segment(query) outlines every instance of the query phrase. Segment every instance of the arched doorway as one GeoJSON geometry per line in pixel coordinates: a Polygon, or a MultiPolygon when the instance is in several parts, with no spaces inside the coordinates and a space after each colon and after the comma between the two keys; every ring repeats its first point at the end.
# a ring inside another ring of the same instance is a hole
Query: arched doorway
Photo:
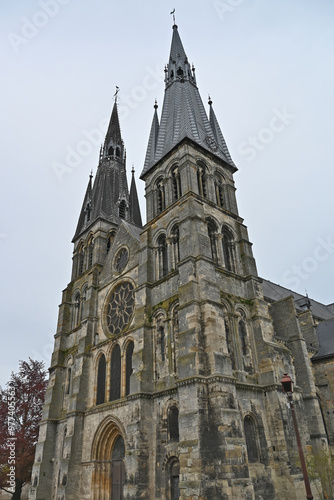
{"type": "Polygon", "coordinates": [[[179,490],[179,477],[180,471],[179,462],[178,458],[174,456],[170,458],[167,464],[166,469],[167,488],[166,497],[169,500],[179,500],[180,495],[179,490]]]}
{"type": "Polygon", "coordinates": [[[111,460],[112,465],[111,470],[111,489],[112,487],[111,496],[111,500],[123,500],[123,492],[125,471],[125,467],[124,463],[125,453],[124,441],[122,437],[118,436],[113,448],[111,460]]]}
{"type": "Polygon", "coordinates": [[[125,452],[124,431],[120,422],[115,417],[107,417],[100,425],[96,432],[93,442],[92,451],[92,460],[94,465],[92,479],[92,498],[95,500],[124,500],[125,470],[125,452]]]}

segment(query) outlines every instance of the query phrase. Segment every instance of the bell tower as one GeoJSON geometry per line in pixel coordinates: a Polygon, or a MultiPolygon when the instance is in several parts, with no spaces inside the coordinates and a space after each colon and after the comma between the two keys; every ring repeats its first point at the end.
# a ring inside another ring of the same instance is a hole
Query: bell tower
{"type": "Polygon", "coordinates": [[[301,330],[306,331],[305,316],[300,328],[292,301],[277,301],[271,309],[265,301],[246,227],[238,212],[233,175],[237,169],[231,157],[209,98],[207,114],[196,83],[195,68],[190,65],[176,25],[174,23],[170,55],[165,70],[165,90],[160,119],[156,101],[141,180],[145,182],[147,222],[142,226],[134,174],[129,192],[126,175],[126,156],[115,102],[94,182],[90,177],[73,241],[74,245],[72,279],[63,294],[50,369],[50,377],[36,451],[30,498],[34,500],[135,500],[140,498],[166,500],[219,499],[258,500],[265,498],[301,500],[298,465],[292,465],[293,436],[280,380],[284,373],[296,374],[294,366],[298,365],[300,386],[296,392],[296,404],[307,444],[319,441],[325,434],[306,346],[301,330]],[[310,416],[310,423],[303,420],[305,412],[310,416]]]}

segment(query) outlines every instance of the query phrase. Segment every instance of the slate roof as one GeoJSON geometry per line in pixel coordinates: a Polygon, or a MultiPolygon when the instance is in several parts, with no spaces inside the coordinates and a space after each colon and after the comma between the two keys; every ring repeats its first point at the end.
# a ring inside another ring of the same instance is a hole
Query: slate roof
{"type": "Polygon", "coordinates": [[[315,360],[319,360],[323,358],[330,357],[334,356],[334,317],[330,320],[324,321],[318,324],[316,332],[317,334],[319,345],[319,350],[317,354],[312,357],[312,361],[315,360]]]}
{"type": "Polygon", "coordinates": [[[314,317],[320,320],[325,320],[332,319],[334,315],[330,307],[323,304],[284,287],[271,282],[267,280],[263,279],[262,285],[263,289],[264,297],[270,302],[277,301],[287,297],[292,296],[295,304],[296,309],[301,311],[309,307],[314,317]]]}
{"type": "Polygon", "coordinates": [[[150,169],[180,142],[185,138],[189,138],[227,163],[236,171],[236,168],[232,160],[212,108],[212,101],[210,105],[210,120],[207,115],[196,84],[195,69],[190,66],[178,32],[177,26],[174,25],[169,61],[165,70],[165,93],[160,122],[157,113],[156,104],[152,124],[144,166],[141,176],[142,179],[150,169]]]}

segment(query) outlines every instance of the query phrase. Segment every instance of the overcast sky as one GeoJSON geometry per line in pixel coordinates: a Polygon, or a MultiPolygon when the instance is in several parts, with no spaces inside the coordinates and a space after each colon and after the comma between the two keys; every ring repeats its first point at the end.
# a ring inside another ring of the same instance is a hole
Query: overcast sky
{"type": "MultiPolygon", "coordinates": [[[[99,150],[110,114],[116,85],[120,88],[119,112],[123,137],[127,151],[128,174],[134,164],[137,179],[142,169],[153,112],[154,98],[158,100],[160,114],[164,90],[163,69],[168,60],[172,31],[171,9],[176,8],[176,20],[186,53],[195,66],[198,86],[205,105],[209,93],[232,157],[239,170],[235,175],[239,212],[248,228],[260,276],[295,290],[327,304],[333,302],[334,233],[332,221],[333,208],[334,146],[332,131],[334,88],[334,2],[329,0],[175,0],[114,2],[105,0],[27,0],[23,2],[4,0],[1,4],[1,110],[0,121],[2,145],[0,149],[1,181],[0,189],[1,317],[0,385],[4,385],[12,370],[17,371],[19,360],[31,357],[44,360],[49,367],[62,289],[70,282],[73,237],[91,168],[96,173],[99,150]]],[[[143,181],[137,183],[144,220],[145,210],[143,181]]]]}

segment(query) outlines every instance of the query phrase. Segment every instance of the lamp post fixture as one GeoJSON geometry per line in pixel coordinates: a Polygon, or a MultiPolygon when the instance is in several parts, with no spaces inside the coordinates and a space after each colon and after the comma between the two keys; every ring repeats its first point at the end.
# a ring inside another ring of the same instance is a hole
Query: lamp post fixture
{"type": "Polygon", "coordinates": [[[288,405],[291,411],[294,427],[298,449],[302,470],[303,476],[306,492],[306,500],[312,500],[314,498],[312,494],[308,475],[303,451],[300,438],[295,410],[293,402],[293,382],[291,378],[285,373],[281,381],[284,393],[285,393],[288,399],[288,405]]]}

